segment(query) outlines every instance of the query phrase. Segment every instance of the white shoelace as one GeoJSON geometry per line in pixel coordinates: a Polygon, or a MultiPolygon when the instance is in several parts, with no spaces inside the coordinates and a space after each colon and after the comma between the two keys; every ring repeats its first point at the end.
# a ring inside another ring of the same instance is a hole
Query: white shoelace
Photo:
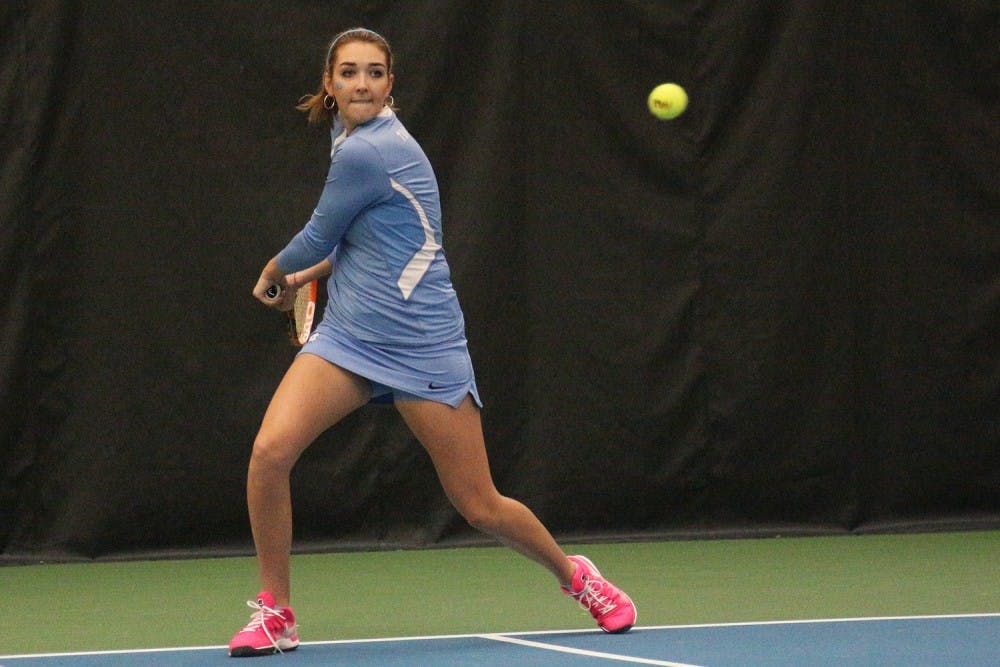
{"type": "Polygon", "coordinates": [[[283,653],[277,642],[277,639],[272,635],[265,622],[268,617],[276,616],[285,620],[279,610],[269,607],[258,601],[247,601],[247,606],[256,610],[250,620],[242,630],[244,632],[251,632],[261,628],[272,645],[279,653],[283,653]]]}
{"type": "Polygon", "coordinates": [[[616,609],[616,603],[603,593],[603,584],[599,581],[588,578],[585,583],[583,589],[579,592],[573,595],[578,601],[581,607],[592,612],[596,607],[602,616],[616,609]]]}

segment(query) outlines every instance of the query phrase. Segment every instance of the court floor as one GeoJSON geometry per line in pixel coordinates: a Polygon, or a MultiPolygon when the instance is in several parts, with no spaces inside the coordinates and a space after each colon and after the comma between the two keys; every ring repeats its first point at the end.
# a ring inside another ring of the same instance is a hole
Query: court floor
{"type": "MultiPolygon", "coordinates": [[[[517,666],[595,667],[628,664],[660,665],[670,667],[872,667],[951,665],[966,667],[994,667],[1000,664],[1000,614],[852,619],[650,627],[638,627],[626,635],[606,635],[597,631],[489,634],[308,642],[295,651],[265,659],[267,664],[307,666],[330,665],[429,666],[461,666],[502,667],[517,666]]],[[[225,646],[20,656],[0,656],[2,667],[95,667],[157,665],[172,667],[252,663],[258,665],[265,661],[260,658],[238,660],[227,657],[225,646]]]]}
{"type": "MultiPolygon", "coordinates": [[[[303,643],[298,650],[270,658],[250,659],[250,664],[420,666],[604,665],[623,664],[719,666],[1000,666],[1000,531],[576,544],[567,549],[588,556],[635,600],[640,614],[636,628],[621,637],[599,632],[586,612],[560,592],[547,572],[507,549],[490,546],[438,549],[293,555],[293,599],[303,643]]],[[[0,593],[7,607],[0,628],[0,667],[241,664],[226,656],[225,642],[247,621],[250,611],[243,603],[256,593],[256,564],[251,556],[9,564],[0,566],[0,593]]]]}

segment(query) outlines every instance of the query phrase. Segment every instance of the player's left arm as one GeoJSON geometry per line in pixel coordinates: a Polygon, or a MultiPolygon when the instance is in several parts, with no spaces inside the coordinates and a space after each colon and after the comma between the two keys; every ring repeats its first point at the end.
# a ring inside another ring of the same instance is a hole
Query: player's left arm
{"type": "Polygon", "coordinates": [[[329,259],[325,259],[311,267],[285,275],[285,281],[288,288],[297,288],[314,280],[330,275],[333,270],[333,265],[329,259]]]}

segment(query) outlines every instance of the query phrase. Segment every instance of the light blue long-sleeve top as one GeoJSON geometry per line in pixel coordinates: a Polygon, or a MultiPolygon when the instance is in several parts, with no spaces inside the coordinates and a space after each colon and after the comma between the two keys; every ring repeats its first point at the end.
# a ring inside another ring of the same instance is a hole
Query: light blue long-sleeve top
{"type": "Polygon", "coordinates": [[[333,146],[328,176],[320,199],[308,223],[277,256],[278,268],[286,274],[305,269],[330,256],[335,268],[328,282],[328,301],[319,328],[302,352],[314,352],[377,383],[438,401],[440,389],[450,387],[455,393],[443,401],[455,404],[466,388],[479,401],[465,340],[464,321],[442,246],[441,208],[436,176],[423,150],[388,107],[374,119],[356,127],[348,136],[338,122],[332,129],[333,146]]]}
{"type": "Polygon", "coordinates": [[[278,265],[286,274],[312,266],[333,253],[336,268],[329,283],[329,300],[324,320],[332,319],[360,340],[379,343],[427,343],[454,339],[464,335],[464,322],[442,247],[441,206],[435,174],[424,152],[391,110],[386,107],[375,119],[355,128],[349,137],[335,124],[331,164],[322,195],[309,222],[278,255],[278,265]]]}

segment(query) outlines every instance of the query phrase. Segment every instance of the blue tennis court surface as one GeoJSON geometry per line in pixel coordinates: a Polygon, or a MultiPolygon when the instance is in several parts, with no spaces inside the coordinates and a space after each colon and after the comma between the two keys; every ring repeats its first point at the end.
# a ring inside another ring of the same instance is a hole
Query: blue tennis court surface
{"type": "Polygon", "coordinates": [[[997,667],[1000,663],[1000,614],[854,619],[636,628],[626,635],[609,635],[592,631],[544,633],[515,633],[303,643],[298,650],[274,657],[236,660],[228,657],[223,647],[26,656],[0,656],[0,667],[109,666],[162,665],[166,667],[234,664],[306,666],[330,665],[427,666],[479,666],[483,667],[538,666],[592,667],[622,664],[639,664],[681,667],[770,667],[774,666],[847,667],[942,665],[997,667]]]}

